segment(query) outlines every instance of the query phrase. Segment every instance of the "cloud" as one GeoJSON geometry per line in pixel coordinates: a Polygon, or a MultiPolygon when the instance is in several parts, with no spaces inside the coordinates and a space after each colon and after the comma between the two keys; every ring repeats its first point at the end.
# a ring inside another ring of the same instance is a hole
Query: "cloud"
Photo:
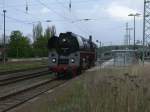
{"type": "Polygon", "coordinates": [[[133,9],[126,6],[121,5],[116,3],[112,3],[112,4],[108,6],[107,10],[106,10],[108,14],[112,17],[121,20],[119,19],[124,20],[128,20],[131,19],[127,16],[131,13],[137,13],[138,11],[133,9]]]}
{"type": "Polygon", "coordinates": [[[41,9],[41,13],[44,14],[46,14],[50,12],[51,11],[47,8],[45,7],[41,9]]]}
{"type": "Polygon", "coordinates": [[[94,4],[94,5],[89,6],[91,7],[77,9],[75,15],[77,15],[78,18],[83,18],[98,19],[104,19],[105,17],[104,18],[105,13],[104,10],[104,6],[102,6],[98,4],[94,4]]]}
{"type": "Polygon", "coordinates": [[[131,7],[135,9],[141,9],[142,8],[143,10],[144,0],[113,0],[113,4],[115,2],[116,3],[120,3],[118,4],[123,5],[131,7]]]}

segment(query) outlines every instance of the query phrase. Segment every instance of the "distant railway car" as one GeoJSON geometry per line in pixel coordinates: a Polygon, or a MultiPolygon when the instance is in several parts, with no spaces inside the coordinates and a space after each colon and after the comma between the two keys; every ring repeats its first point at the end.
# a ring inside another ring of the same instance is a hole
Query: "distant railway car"
{"type": "Polygon", "coordinates": [[[97,48],[96,44],[92,42],[92,38],[90,35],[89,39],[87,39],[83,37],[78,35],[71,32],[66,32],[68,33],[61,33],[58,38],[56,35],[49,39],[48,45],[49,51],[49,67],[50,71],[54,72],[58,74],[58,76],[61,74],[66,75],[70,74],[75,75],[77,75],[81,70],[89,68],[93,66],[94,66],[96,58],[96,48],[97,48]]]}

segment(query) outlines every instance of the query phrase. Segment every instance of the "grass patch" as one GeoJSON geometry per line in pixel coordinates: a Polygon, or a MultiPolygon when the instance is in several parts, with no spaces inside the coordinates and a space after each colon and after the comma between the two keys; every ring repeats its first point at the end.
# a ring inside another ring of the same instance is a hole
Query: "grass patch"
{"type": "Polygon", "coordinates": [[[48,65],[46,61],[35,61],[31,62],[22,62],[8,63],[4,65],[5,64],[0,64],[0,72],[11,71],[17,70],[21,70],[24,69],[22,70],[26,69],[30,69],[40,67],[47,66],[48,65]]]}
{"type": "Polygon", "coordinates": [[[49,106],[49,112],[150,112],[150,77],[149,70],[150,66],[144,66],[146,67],[138,66],[133,66],[135,67],[131,67],[124,69],[103,69],[98,71],[92,72],[86,72],[84,75],[80,76],[80,80],[76,80],[72,82],[69,86],[70,87],[66,89],[54,98],[49,106]]]}

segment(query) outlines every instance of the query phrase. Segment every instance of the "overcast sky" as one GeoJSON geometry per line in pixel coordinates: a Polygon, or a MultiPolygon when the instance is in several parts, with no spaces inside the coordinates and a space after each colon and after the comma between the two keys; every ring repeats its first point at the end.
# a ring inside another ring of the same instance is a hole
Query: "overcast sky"
{"type": "MultiPolygon", "coordinates": [[[[0,34],[4,33],[3,32],[3,15],[2,17],[4,7],[7,11],[6,26],[7,31],[7,35],[9,35],[12,30],[18,30],[22,31],[24,35],[32,35],[32,30],[33,24],[28,24],[33,22],[35,25],[37,21],[41,21],[44,28],[45,28],[49,25],[55,25],[56,27],[57,33],[69,31],[79,34],[87,38],[88,35],[93,35],[94,40],[98,40],[102,41],[105,45],[116,44],[122,44],[124,41],[125,30],[125,26],[126,22],[129,22],[129,26],[133,28],[133,17],[128,17],[128,14],[137,12],[142,14],[143,12],[143,1],[145,0],[72,0],[72,8],[70,13],[69,8],[69,1],[71,0],[0,0],[0,34]],[[94,20],[89,21],[78,21],[76,20],[83,19],[88,19],[86,18],[92,19],[94,20]],[[28,5],[28,13],[26,13],[26,1],[28,5]],[[46,20],[50,20],[53,22],[48,23],[44,22],[46,20]]],[[[138,18],[136,20],[136,38],[142,40],[142,16],[138,18]]],[[[132,40],[133,42],[133,37],[132,40]]]]}

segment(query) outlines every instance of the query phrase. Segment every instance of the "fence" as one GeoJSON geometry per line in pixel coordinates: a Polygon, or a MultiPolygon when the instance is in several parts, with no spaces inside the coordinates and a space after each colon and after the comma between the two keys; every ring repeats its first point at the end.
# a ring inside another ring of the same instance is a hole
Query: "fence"
{"type": "Polygon", "coordinates": [[[112,59],[108,60],[104,60],[98,59],[97,64],[99,66],[102,68],[109,67],[123,67],[135,64],[139,63],[138,62],[138,58],[136,54],[136,51],[134,50],[113,50],[112,53],[112,59]]]}

